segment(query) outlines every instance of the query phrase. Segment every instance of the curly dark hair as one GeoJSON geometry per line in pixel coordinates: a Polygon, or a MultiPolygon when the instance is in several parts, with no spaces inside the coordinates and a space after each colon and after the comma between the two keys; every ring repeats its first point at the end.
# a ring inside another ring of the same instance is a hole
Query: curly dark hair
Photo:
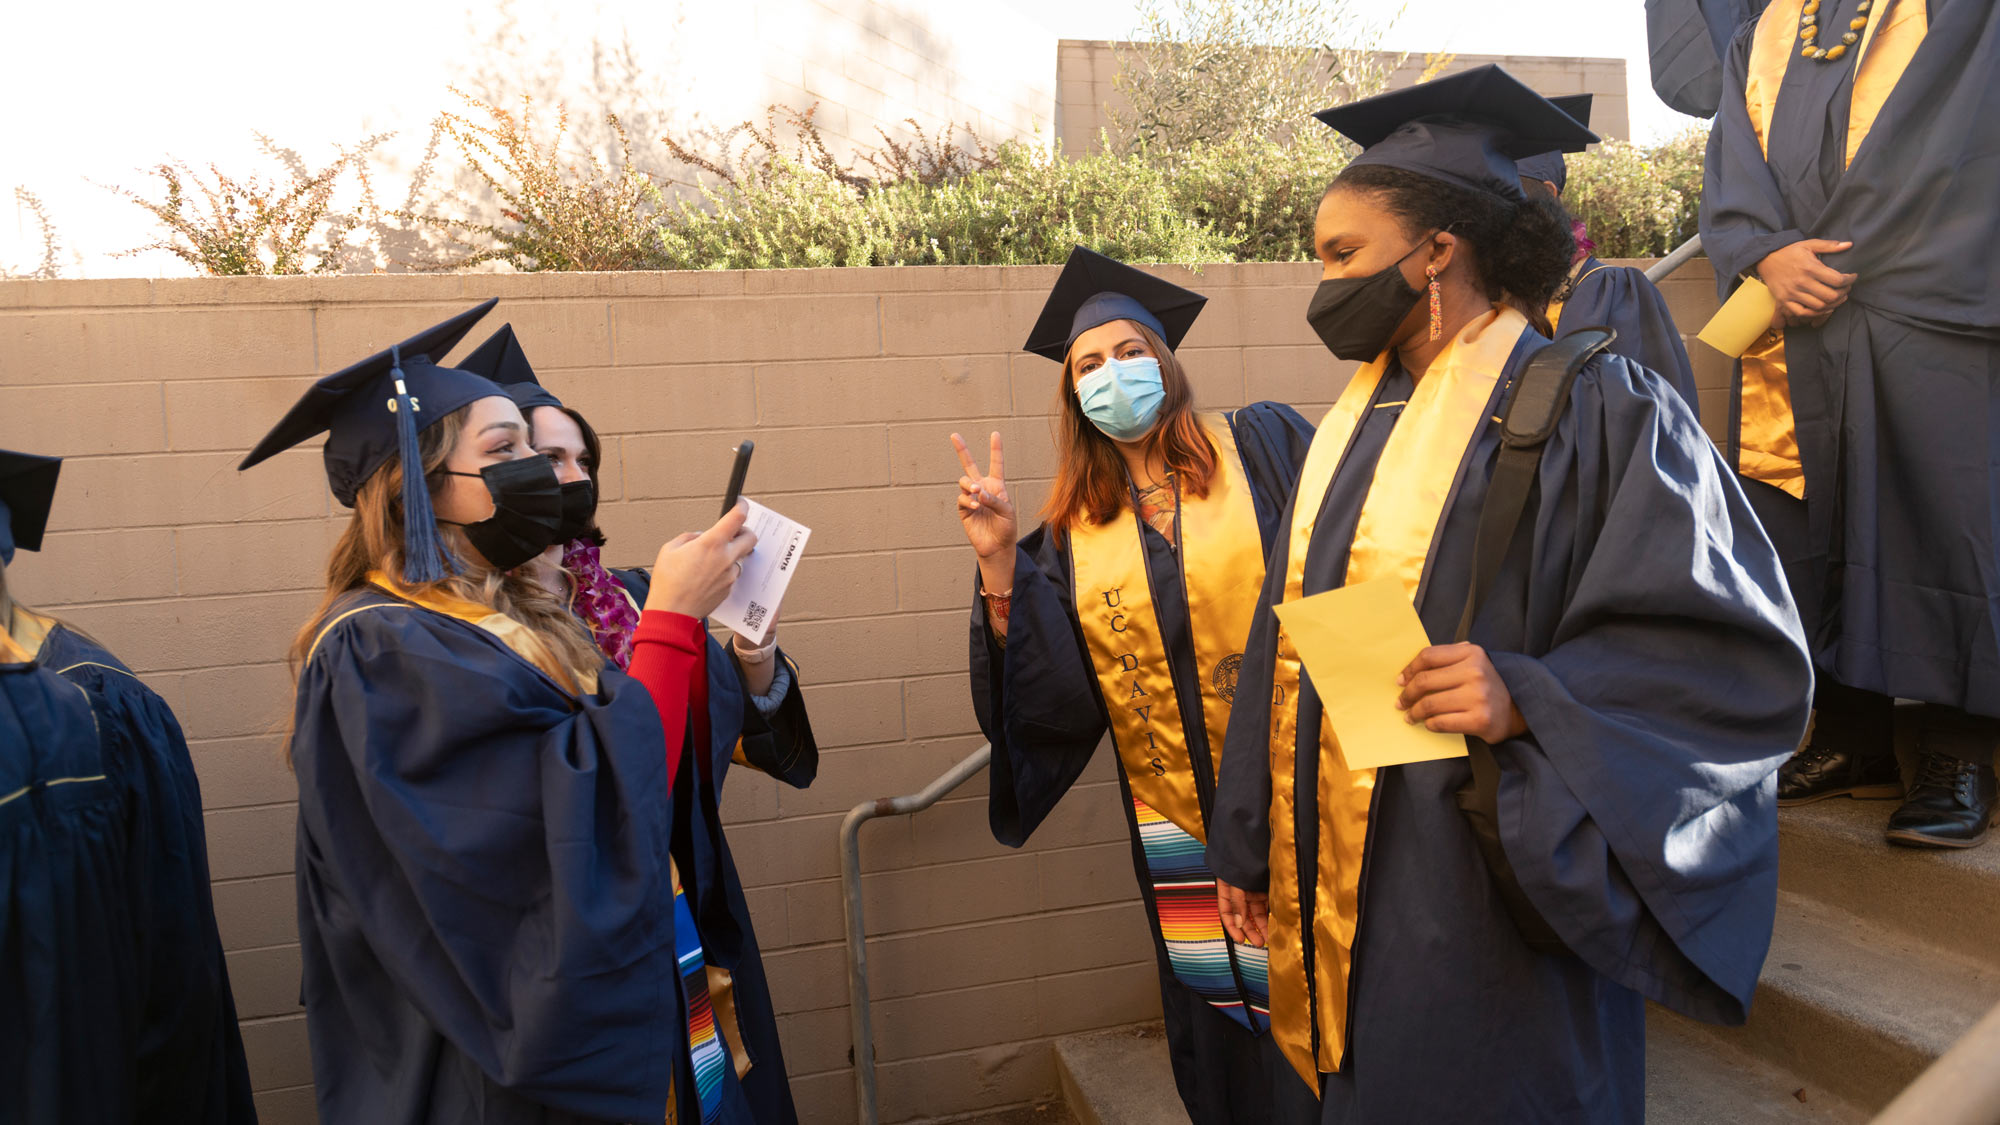
{"type": "Polygon", "coordinates": [[[1567,278],[1576,247],[1570,221],[1560,204],[1535,192],[1517,203],[1410,171],[1382,165],[1349,165],[1327,189],[1365,192],[1380,200],[1412,238],[1434,230],[1448,230],[1471,244],[1473,271],[1488,298],[1513,304],[1546,336],[1551,331],[1544,312],[1567,278]]]}

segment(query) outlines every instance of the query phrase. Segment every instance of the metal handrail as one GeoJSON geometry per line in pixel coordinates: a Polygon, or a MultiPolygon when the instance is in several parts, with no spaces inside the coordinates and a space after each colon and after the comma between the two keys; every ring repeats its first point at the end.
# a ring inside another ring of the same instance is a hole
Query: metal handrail
{"type": "Polygon", "coordinates": [[[1989,1125],[2000,1120],[2000,1012],[1997,1005],[1873,1119],[1873,1125],[1989,1125]]]}
{"type": "Polygon", "coordinates": [[[1644,272],[1647,279],[1656,284],[1664,280],[1701,252],[1702,240],[1700,235],[1696,234],[1644,272]]]}
{"type": "Polygon", "coordinates": [[[878,817],[914,813],[927,809],[987,767],[993,755],[989,742],[917,793],[901,797],[879,798],[856,805],[843,820],[840,833],[841,875],[846,919],[852,1051],[860,1125],[878,1125],[877,1088],[869,995],[858,832],[863,823],[878,817]]]}

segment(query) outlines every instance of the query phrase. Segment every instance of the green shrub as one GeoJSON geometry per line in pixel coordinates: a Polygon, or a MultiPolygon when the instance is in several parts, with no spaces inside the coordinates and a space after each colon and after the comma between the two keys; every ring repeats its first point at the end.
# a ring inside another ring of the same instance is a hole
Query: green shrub
{"type": "Polygon", "coordinates": [[[783,156],[725,189],[704,189],[701,203],[681,201],[660,223],[666,268],[718,269],[957,264],[1037,264],[1061,262],[1076,243],[1129,260],[1191,263],[1227,259],[1230,250],[1225,238],[1181,209],[1165,169],[1136,157],[1101,156],[1070,160],[1048,156],[1025,144],[1011,143],[995,149],[991,167],[937,183],[916,177],[858,188],[822,170],[805,167],[783,156]]]}
{"type": "Polygon", "coordinates": [[[340,272],[347,257],[356,252],[352,242],[363,221],[360,215],[338,209],[333,199],[342,179],[351,173],[361,175],[368,154],[391,134],[373,136],[315,172],[294,152],[257,133],[260,148],[285,167],[284,177],[234,176],[210,164],[207,179],[183,161],[167,160],[148,170],[161,181],[164,197],[152,200],[126,188],[111,188],[152,214],[164,233],[154,241],[124,253],[124,257],[161,249],[208,275],[290,275],[340,272]]]}
{"type": "Polygon", "coordinates": [[[1256,138],[1215,145],[1196,145],[1170,158],[1165,167],[1178,210],[1226,240],[1228,251],[1223,261],[1299,261],[1313,257],[1312,229],[1317,206],[1326,188],[1348,161],[1345,153],[1324,130],[1290,145],[1256,138]]]}
{"type": "Polygon", "coordinates": [[[1596,152],[1571,157],[1564,203],[1585,224],[1601,258],[1637,258],[1662,256],[1697,233],[1706,133],[1700,126],[1657,146],[1642,146],[1620,141],[1606,141],[1596,152]]]}
{"type": "MultiPolygon", "coordinates": [[[[670,174],[637,168],[616,118],[607,122],[621,149],[616,161],[565,151],[568,119],[558,111],[552,128],[540,128],[530,99],[514,111],[461,94],[467,112],[442,114],[406,208],[383,217],[359,158],[374,141],[315,173],[286,151],[290,183],[233,180],[216,171],[212,187],[175,161],[156,168],[168,189],[163,202],[134,198],[157,216],[169,235],[157,243],[207,273],[322,272],[342,268],[466,268],[494,262],[522,271],[780,268],[952,264],[1041,264],[1061,262],[1076,243],[1136,262],[1304,261],[1312,257],[1312,223],[1322,192],[1348,161],[1347,148],[1322,129],[1290,140],[1250,134],[1162,149],[1104,142],[1097,153],[1067,158],[1025,140],[991,146],[953,128],[905,141],[883,133],[884,147],[844,164],[834,158],[814,124],[814,112],[773,107],[762,128],[747,122],[724,136],[722,151],[704,155],[665,139],[665,149],[683,166],[670,174]],[[419,212],[415,199],[442,141],[451,141],[479,189],[450,192],[419,212]],[[351,168],[361,180],[363,214],[332,209],[333,179],[351,168]]],[[[1698,129],[1654,147],[1612,142],[1572,159],[1565,203],[1583,221],[1603,257],[1661,256],[1695,233],[1705,135],[1698,129]]]]}
{"type": "MultiPolygon", "coordinates": [[[[483,182],[498,202],[497,222],[431,212],[400,211],[395,216],[442,235],[451,245],[427,266],[462,269],[495,260],[522,271],[609,271],[663,269],[655,218],[665,201],[651,175],[632,166],[630,141],[614,115],[605,122],[622,155],[615,166],[589,154],[567,158],[562,151],[569,124],[567,111],[559,109],[552,136],[544,140],[538,131],[532,99],[524,98],[518,113],[453,89],[453,93],[477,116],[447,111],[436,121],[434,135],[453,141],[465,166],[483,182]]],[[[452,201],[471,211],[461,198],[452,201]]]]}

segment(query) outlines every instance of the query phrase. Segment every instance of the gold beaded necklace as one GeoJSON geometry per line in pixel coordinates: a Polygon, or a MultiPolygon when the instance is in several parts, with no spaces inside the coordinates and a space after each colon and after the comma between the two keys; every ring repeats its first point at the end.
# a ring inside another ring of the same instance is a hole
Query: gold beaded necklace
{"type": "Polygon", "coordinates": [[[1842,34],[1838,43],[1830,47],[1820,47],[1817,40],[1821,32],[1819,13],[1823,0],[1808,0],[1802,10],[1800,41],[1802,45],[1801,57],[1818,61],[1833,62],[1845,57],[1859,40],[1868,23],[1868,16],[1876,0],[1862,0],[1855,17],[1849,21],[1849,30],[1842,34]]]}

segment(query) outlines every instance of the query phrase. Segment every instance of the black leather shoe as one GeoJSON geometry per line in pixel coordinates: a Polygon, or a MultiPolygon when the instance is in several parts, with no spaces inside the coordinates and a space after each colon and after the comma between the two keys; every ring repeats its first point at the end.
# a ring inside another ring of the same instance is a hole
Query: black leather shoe
{"type": "Polygon", "coordinates": [[[1848,796],[1859,799],[1891,799],[1904,795],[1896,758],[1889,745],[1864,755],[1848,747],[1810,741],[1779,770],[1776,802],[1781,806],[1804,805],[1835,796],[1848,796]]]}
{"type": "Polygon", "coordinates": [[[1890,819],[1886,835],[1889,842],[1907,846],[1945,848],[1971,848],[1984,841],[1994,817],[1996,801],[1996,777],[1993,765],[1971,763],[1943,753],[1929,752],[1922,756],[1910,795],[1890,819]]]}

